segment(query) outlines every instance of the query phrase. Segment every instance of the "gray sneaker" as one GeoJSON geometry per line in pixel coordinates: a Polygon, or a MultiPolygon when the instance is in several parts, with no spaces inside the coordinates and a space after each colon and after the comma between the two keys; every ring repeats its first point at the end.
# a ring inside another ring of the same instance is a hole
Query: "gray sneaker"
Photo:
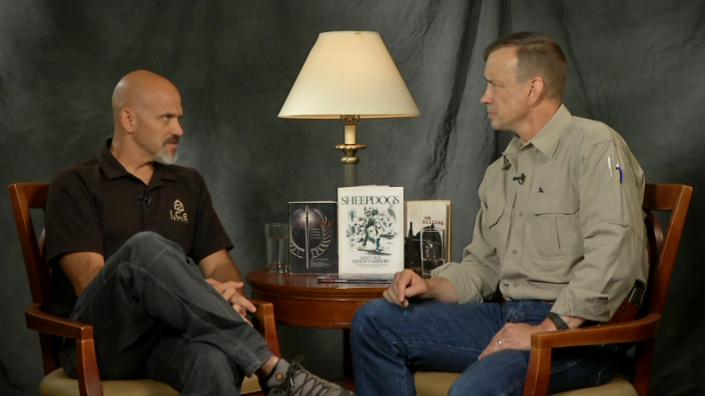
{"type": "Polygon", "coordinates": [[[314,375],[303,368],[299,363],[304,358],[301,356],[289,363],[282,359],[278,363],[271,381],[266,384],[269,389],[267,396],[356,396],[354,393],[350,392],[336,384],[324,380],[314,375]],[[276,379],[283,377],[276,374],[287,372],[280,381],[276,379]]]}

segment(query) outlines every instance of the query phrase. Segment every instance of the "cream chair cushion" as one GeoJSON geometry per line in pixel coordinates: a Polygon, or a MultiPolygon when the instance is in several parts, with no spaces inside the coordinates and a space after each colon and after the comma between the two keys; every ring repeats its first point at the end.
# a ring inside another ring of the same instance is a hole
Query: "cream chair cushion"
{"type": "MultiPolygon", "coordinates": [[[[416,392],[418,396],[446,396],[453,382],[461,375],[459,373],[437,372],[417,372],[414,377],[416,388],[416,392]]],[[[621,377],[617,376],[609,382],[601,386],[568,391],[555,394],[553,396],[639,396],[630,383],[621,377]]]]}
{"type": "MultiPolygon", "coordinates": [[[[104,396],[179,396],[179,392],[166,384],[148,379],[135,380],[101,381],[104,396]]],[[[43,379],[40,385],[40,392],[42,396],[79,396],[78,381],[67,377],[63,369],[59,368],[48,375],[43,379]]],[[[256,376],[244,380],[242,387],[242,394],[245,395],[255,393],[261,390],[256,376]]]]}

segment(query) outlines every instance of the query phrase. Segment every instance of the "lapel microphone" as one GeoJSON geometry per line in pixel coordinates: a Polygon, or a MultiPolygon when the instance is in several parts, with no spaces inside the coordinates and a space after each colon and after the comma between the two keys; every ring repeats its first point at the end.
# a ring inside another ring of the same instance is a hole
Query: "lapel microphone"
{"type": "Polygon", "coordinates": [[[522,175],[513,177],[512,181],[517,181],[519,185],[523,185],[526,178],[526,175],[523,173],[520,174],[522,175]]]}

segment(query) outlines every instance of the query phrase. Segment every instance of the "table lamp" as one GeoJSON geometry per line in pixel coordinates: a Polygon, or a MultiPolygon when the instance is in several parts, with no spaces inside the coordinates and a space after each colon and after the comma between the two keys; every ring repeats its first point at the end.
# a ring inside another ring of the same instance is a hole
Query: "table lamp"
{"type": "Polygon", "coordinates": [[[356,124],[362,118],[386,118],[419,116],[419,111],[379,33],[362,31],[338,31],[320,33],[303,66],[279,114],[279,118],[306,119],[340,119],[344,122],[345,139],[343,144],[336,145],[335,148],[343,151],[345,155],[342,159],[345,171],[345,186],[354,186],[357,182],[356,165],[359,160],[355,153],[367,146],[356,142],[356,124]]]}

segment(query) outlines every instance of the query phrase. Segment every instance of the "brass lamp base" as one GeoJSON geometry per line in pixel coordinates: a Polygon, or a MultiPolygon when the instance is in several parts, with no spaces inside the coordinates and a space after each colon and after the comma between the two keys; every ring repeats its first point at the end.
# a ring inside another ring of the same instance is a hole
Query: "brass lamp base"
{"type": "Polygon", "coordinates": [[[356,157],[356,152],[366,148],[366,145],[362,144],[339,144],[335,146],[335,148],[344,152],[346,154],[341,159],[341,161],[344,165],[344,173],[345,177],[344,182],[344,186],[355,186],[357,180],[356,165],[359,161],[359,157],[356,157]]]}
{"type": "Polygon", "coordinates": [[[366,144],[339,144],[335,146],[335,148],[344,152],[345,156],[341,158],[341,162],[345,164],[354,164],[358,162],[360,158],[356,157],[356,152],[366,148],[366,144]]]}

